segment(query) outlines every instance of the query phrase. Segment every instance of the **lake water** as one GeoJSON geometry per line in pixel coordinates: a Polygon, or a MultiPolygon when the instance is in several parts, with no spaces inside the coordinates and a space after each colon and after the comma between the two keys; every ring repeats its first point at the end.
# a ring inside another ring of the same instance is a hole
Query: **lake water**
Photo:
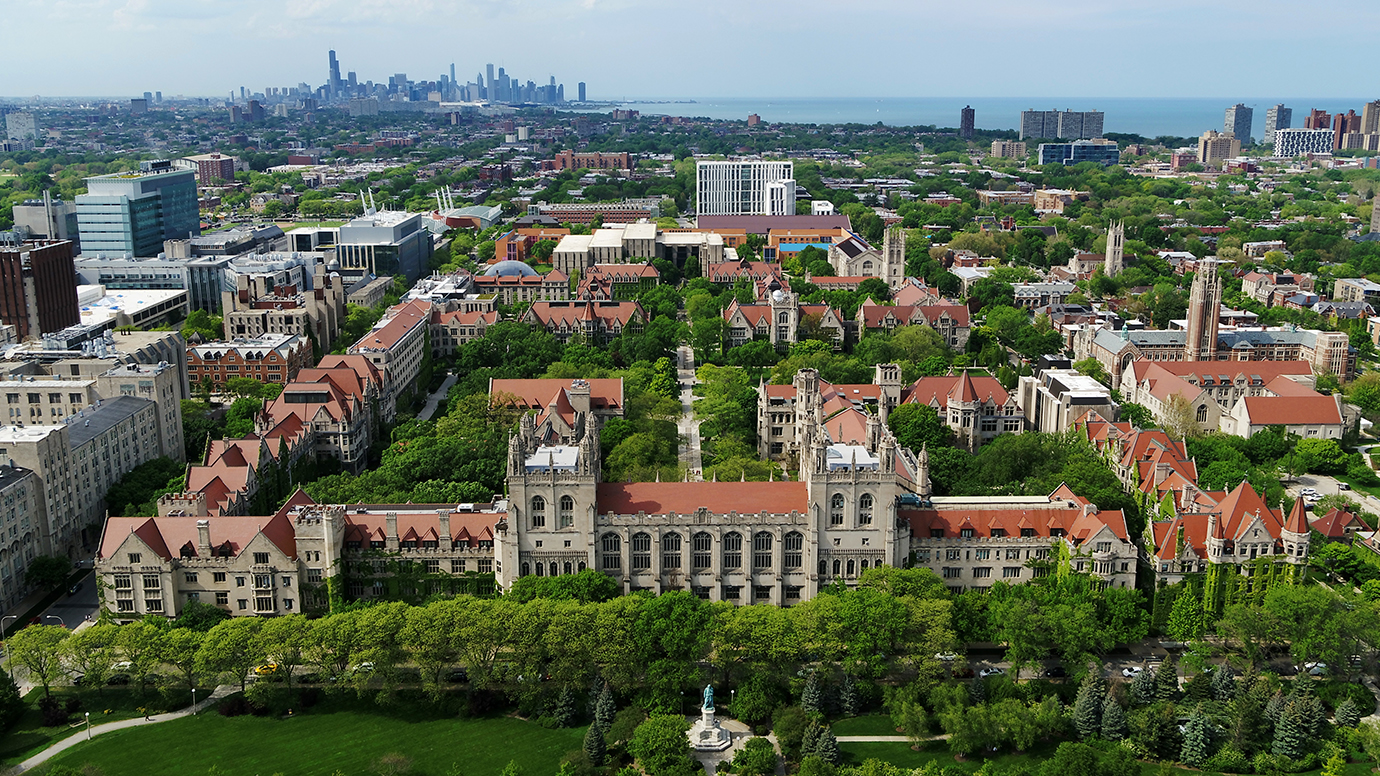
{"type": "Polygon", "coordinates": [[[641,111],[645,115],[664,115],[726,119],[745,119],[749,113],[756,113],[766,122],[811,123],[876,123],[897,126],[928,125],[951,128],[958,127],[960,111],[967,104],[975,109],[975,125],[981,129],[1018,129],[1021,110],[1100,110],[1105,114],[1104,127],[1105,132],[1137,133],[1149,137],[1164,135],[1195,137],[1208,129],[1223,130],[1225,109],[1239,101],[1254,109],[1252,134],[1258,141],[1263,134],[1266,110],[1279,102],[1293,109],[1292,127],[1300,127],[1312,107],[1334,113],[1354,109],[1359,114],[1366,99],[1327,99],[1315,101],[1307,98],[1111,98],[1025,97],[1019,98],[695,98],[694,102],[627,101],[621,106],[641,111]]]}

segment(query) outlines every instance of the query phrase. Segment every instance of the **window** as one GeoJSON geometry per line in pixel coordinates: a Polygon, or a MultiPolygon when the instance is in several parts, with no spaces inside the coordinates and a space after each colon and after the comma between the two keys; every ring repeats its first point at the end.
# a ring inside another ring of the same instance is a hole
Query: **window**
{"type": "Polygon", "coordinates": [[[621,537],[616,534],[610,533],[604,535],[601,539],[602,558],[601,563],[604,570],[616,571],[621,569],[621,537]]]}
{"type": "Polygon", "coordinates": [[[693,535],[692,540],[692,568],[698,570],[709,569],[712,563],[712,537],[708,533],[700,532],[693,535]]]}
{"type": "Polygon", "coordinates": [[[1008,560],[1019,560],[1021,557],[1021,549],[1015,548],[1008,548],[1005,552],[1005,558],[1008,560]]]}
{"type": "Polygon", "coordinates": [[[291,577],[287,576],[282,576],[282,587],[291,587],[291,577]]]}
{"type": "Polygon", "coordinates": [[[772,587],[768,586],[754,586],[752,590],[753,592],[753,600],[756,602],[770,602],[772,594],[772,587]]]}
{"type": "Polygon", "coordinates": [[[682,566],[681,560],[682,538],[678,533],[672,533],[664,534],[661,540],[662,560],[662,570],[679,570],[682,566]]]}
{"type": "Polygon", "coordinates": [[[190,602],[199,602],[200,598],[198,597],[200,596],[199,592],[191,592],[187,594],[187,600],[190,602]]]}
{"type": "Polygon", "coordinates": [[[321,569],[313,568],[306,569],[306,581],[310,584],[317,584],[321,583],[323,577],[321,569]]]}
{"type": "Polygon", "coordinates": [[[127,557],[128,557],[128,563],[132,565],[141,563],[141,553],[129,553],[127,557]]]}
{"type": "Polygon", "coordinates": [[[960,538],[975,538],[975,530],[971,528],[961,528],[960,531],[960,538]]]}
{"type": "Polygon", "coordinates": [[[227,579],[227,576],[225,572],[213,572],[213,582],[220,583],[225,583],[227,579]]]}
{"type": "Polygon", "coordinates": [[[945,567],[942,570],[942,577],[946,579],[958,578],[961,573],[961,568],[945,567]]]}
{"type": "Polygon", "coordinates": [[[127,574],[117,574],[114,578],[114,587],[118,590],[123,590],[132,589],[131,576],[127,574]]]}
{"type": "Polygon", "coordinates": [[[1031,528],[1020,528],[1020,536],[1024,538],[1030,538],[1036,535],[1035,529],[1031,528]]]}
{"type": "Polygon", "coordinates": [[[573,526],[574,501],[568,494],[560,498],[559,503],[559,528],[567,528],[573,526]]]}
{"type": "Polygon", "coordinates": [[[1206,422],[1208,418],[1208,408],[1204,405],[1200,405],[1197,411],[1196,421],[1200,423],[1206,422]]]}
{"type": "Polygon", "coordinates": [[[990,578],[991,574],[991,567],[976,567],[972,569],[974,578],[990,578]]]}
{"type": "Polygon", "coordinates": [[[218,605],[228,605],[228,592],[215,592],[215,603],[218,605]]]}
{"type": "Polygon", "coordinates": [[[493,573],[494,565],[492,559],[479,559],[477,562],[477,569],[478,573],[485,574],[493,573]]]}
{"type": "Polygon", "coordinates": [[[163,610],[163,603],[161,598],[151,598],[145,600],[145,608],[147,612],[154,613],[161,613],[163,610]]]}
{"type": "Polygon", "coordinates": [[[269,562],[269,553],[265,552],[254,552],[254,564],[259,565],[267,565],[269,562]]]}
{"type": "Polygon", "coordinates": [[[466,561],[463,559],[451,559],[451,574],[466,573],[466,561]]]}
{"type": "Polygon", "coordinates": [[[993,538],[1002,538],[1006,537],[1006,530],[999,528],[992,528],[989,535],[993,538]]]}
{"type": "Polygon", "coordinates": [[[643,533],[637,533],[631,539],[631,565],[633,570],[651,570],[651,538],[649,534],[643,533]]]}
{"type": "Polygon", "coordinates": [[[830,525],[835,526],[842,525],[844,520],[844,498],[842,494],[834,494],[831,500],[830,517],[830,525]]]}
{"type": "Polygon", "coordinates": [[[724,586],[723,591],[723,596],[725,600],[736,601],[741,597],[741,586],[724,586]]]}
{"type": "Polygon", "coordinates": [[[245,577],[243,576],[236,576],[236,587],[244,587],[246,582],[245,577]]]}
{"type": "MultiPolygon", "coordinates": [[[[424,563],[425,572],[429,574],[435,574],[440,572],[440,563],[439,559],[426,559],[424,563]]],[[[284,577],[284,586],[287,587],[290,580],[288,577],[284,577]]]]}
{"type": "Polygon", "coordinates": [[[742,536],[734,531],[724,535],[722,540],[723,562],[723,569],[739,569],[742,565],[741,553],[742,549],[742,536]]]}
{"type": "Polygon", "coordinates": [[[144,590],[157,590],[161,588],[159,575],[153,574],[147,574],[142,576],[142,585],[144,590]]]}
{"type": "Polygon", "coordinates": [[[293,610],[293,599],[284,599],[283,601],[284,609],[289,611],[293,610]]]}
{"type": "Polygon", "coordinates": [[[193,584],[197,583],[198,579],[198,574],[195,572],[187,572],[184,574],[185,582],[193,584]]]}
{"type": "Polygon", "coordinates": [[[802,553],[803,549],[803,535],[797,532],[792,532],[785,535],[784,540],[784,555],[783,566],[787,569],[800,569],[803,565],[802,553]]]}
{"type": "Polygon", "coordinates": [[[1112,544],[1109,540],[1096,543],[1095,551],[1099,553],[1106,553],[1111,552],[1112,544]]]}
{"type": "Polygon", "coordinates": [[[944,529],[940,528],[932,528],[930,531],[930,538],[937,538],[941,539],[945,537],[944,529]]]}
{"type": "Polygon", "coordinates": [[[274,611],[274,599],[271,597],[263,596],[255,597],[255,611],[261,612],[274,611]]]}
{"type": "Polygon", "coordinates": [[[530,519],[532,528],[543,528],[545,525],[545,501],[543,497],[539,496],[534,496],[531,500],[531,514],[530,519]]]}
{"type": "Polygon", "coordinates": [[[254,577],[254,585],[256,589],[271,589],[272,585],[272,577],[268,574],[256,574],[254,577]]]}
{"type": "Polygon", "coordinates": [[[978,549],[974,551],[974,560],[985,561],[990,558],[990,549],[978,549]]]}
{"type": "Polygon", "coordinates": [[[1021,575],[1022,568],[1018,566],[1016,567],[1003,567],[1003,578],[1008,579],[1019,578],[1021,575]]]}
{"type": "Polygon", "coordinates": [[[763,570],[772,568],[772,550],[773,538],[771,534],[766,532],[759,532],[753,536],[753,570],[763,570]]]}
{"type": "Polygon", "coordinates": [[[961,558],[961,550],[957,549],[945,549],[945,560],[951,561],[960,560],[961,558]]]}
{"type": "Polygon", "coordinates": [[[118,611],[123,612],[133,612],[134,608],[134,601],[131,599],[126,599],[117,601],[118,611]]]}
{"type": "Polygon", "coordinates": [[[863,494],[859,500],[859,510],[858,521],[860,525],[869,525],[872,520],[872,513],[874,501],[872,494],[863,494]]]}

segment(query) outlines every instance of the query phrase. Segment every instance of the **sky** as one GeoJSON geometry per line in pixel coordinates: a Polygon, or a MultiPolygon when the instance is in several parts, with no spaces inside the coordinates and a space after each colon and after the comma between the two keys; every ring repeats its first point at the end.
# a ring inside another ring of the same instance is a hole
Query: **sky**
{"type": "Polygon", "coordinates": [[[515,0],[4,0],[0,17],[9,33],[0,52],[0,96],[129,96],[151,91],[192,96],[225,96],[233,89],[325,83],[328,48],[362,81],[384,82],[399,71],[414,80],[435,79],[454,62],[460,81],[470,81],[489,62],[541,84],[553,74],[572,97],[576,82],[587,81],[590,99],[741,97],[1162,97],[1351,96],[1367,91],[1374,29],[1380,28],[1380,4],[1370,0],[1335,0],[1327,5],[1326,23],[1298,23],[1303,6],[1293,0],[515,0]]]}

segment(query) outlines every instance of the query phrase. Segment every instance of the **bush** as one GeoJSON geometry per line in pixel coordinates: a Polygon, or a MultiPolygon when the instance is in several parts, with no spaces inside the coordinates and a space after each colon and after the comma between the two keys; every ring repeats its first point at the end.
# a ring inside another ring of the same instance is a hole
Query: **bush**
{"type": "Polygon", "coordinates": [[[57,698],[48,695],[39,701],[39,708],[42,718],[42,724],[47,727],[51,727],[66,724],[69,715],[57,698]]]}
{"type": "Polygon", "coordinates": [[[250,702],[242,695],[236,695],[220,703],[218,707],[218,711],[222,716],[231,717],[241,716],[251,712],[250,702]]]}
{"type": "Polygon", "coordinates": [[[64,703],[64,709],[67,715],[77,714],[83,710],[83,705],[80,697],[73,695],[67,697],[64,703]]]}
{"type": "Polygon", "coordinates": [[[1203,769],[1209,771],[1218,771],[1226,773],[1249,773],[1252,769],[1251,760],[1243,753],[1230,745],[1226,745],[1204,763],[1203,769]]]}
{"type": "Polygon", "coordinates": [[[1318,697],[1330,711],[1334,711],[1344,700],[1351,700],[1363,717],[1373,714],[1376,709],[1376,701],[1374,695],[1363,685],[1359,683],[1349,683],[1337,681],[1316,682],[1316,692],[1318,697]]]}

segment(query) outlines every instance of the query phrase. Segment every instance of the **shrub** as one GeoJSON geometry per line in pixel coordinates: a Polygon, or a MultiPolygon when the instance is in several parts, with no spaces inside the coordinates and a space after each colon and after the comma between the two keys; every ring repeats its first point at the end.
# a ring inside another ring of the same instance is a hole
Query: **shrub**
{"type": "Polygon", "coordinates": [[[1204,770],[1217,771],[1227,773],[1249,773],[1252,769],[1251,760],[1243,753],[1230,745],[1226,745],[1204,763],[1204,770]]]}
{"type": "Polygon", "coordinates": [[[218,711],[222,716],[231,717],[235,717],[250,713],[251,709],[248,700],[242,695],[235,695],[222,702],[218,707],[218,711]]]}
{"type": "Polygon", "coordinates": [[[58,699],[51,696],[47,696],[40,700],[39,705],[43,725],[49,727],[65,724],[68,718],[68,714],[58,699]]]}

